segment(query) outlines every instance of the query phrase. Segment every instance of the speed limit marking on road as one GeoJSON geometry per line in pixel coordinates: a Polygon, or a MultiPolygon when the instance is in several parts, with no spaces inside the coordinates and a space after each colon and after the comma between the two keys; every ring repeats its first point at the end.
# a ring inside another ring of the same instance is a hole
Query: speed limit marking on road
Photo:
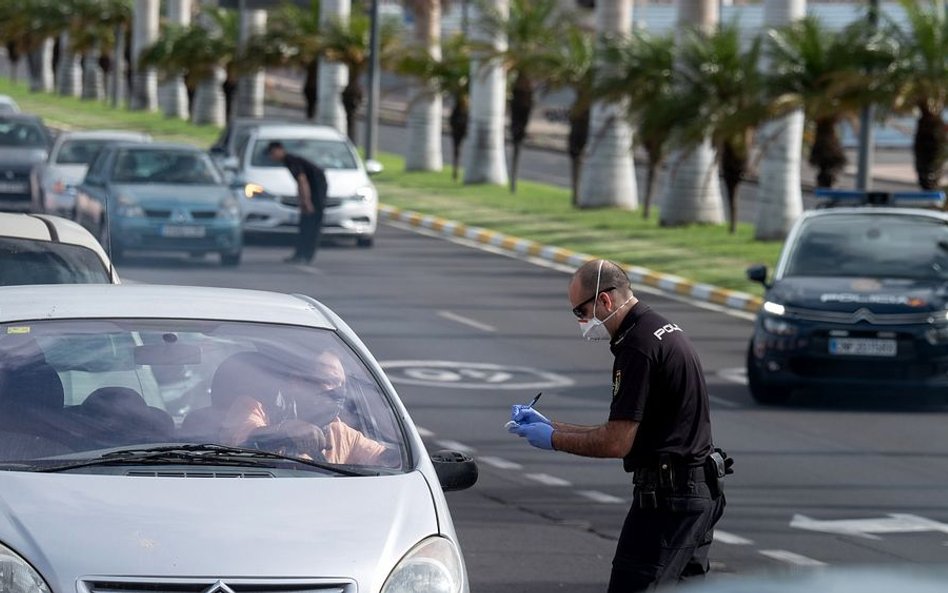
{"type": "Polygon", "coordinates": [[[548,389],[566,387],[574,384],[572,379],[552,372],[526,367],[452,361],[389,361],[380,363],[391,381],[397,383],[413,385],[462,389],[500,389],[519,390],[548,389]]]}

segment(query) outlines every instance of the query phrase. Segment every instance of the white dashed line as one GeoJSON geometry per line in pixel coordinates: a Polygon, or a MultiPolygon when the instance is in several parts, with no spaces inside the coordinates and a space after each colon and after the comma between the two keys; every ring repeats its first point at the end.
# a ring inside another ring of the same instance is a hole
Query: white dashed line
{"type": "Polygon", "coordinates": [[[542,484],[548,486],[567,487],[573,485],[568,481],[558,477],[543,473],[536,473],[534,474],[524,474],[524,477],[542,484]]]}
{"type": "Polygon", "coordinates": [[[442,310],[437,313],[440,317],[486,332],[497,332],[496,328],[492,326],[449,311],[442,310]]]}
{"type": "Polygon", "coordinates": [[[737,535],[724,531],[715,529],[713,534],[715,542],[719,542],[723,544],[734,545],[753,545],[753,541],[737,535]]]}
{"type": "Polygon", "coordinates": [[[784,550],[760,550],[759,553],[764,556],[772,559],[798,566],[813,567],[826,566],[826,563],[792,552],[784,550]]]}
{"type": "Polygon", "coordinates": [[[579,495],[589,499],[596,503],[607,504],[621,504],[627,502],[623,499],[603,492],[587,490],[577,491],[579,495]]]}
{"type": "Polygon", "coordinates": [[[430,430],[417,425],[416,424],[416,429],[419,435],[423,438],[429,438],[433,437],[435,433],[430,430]]]}
{"type": "Polygon", "coordinates": [[[459,442],[451,440],[439,440],[434,442],[442,448],[460,451],[463,452],[473,452],[474,448],[459,442]]]}
{"type": "Polygon", "coordinates": [[[479,462],[481,462],[499,469],[510,470],[519,470],[524,468],[521,464],[497,457],[487,456],[482,456],[477,458],[479,462]]]}
{"type": "Polygon", "coordinates": [[[723,407],[736,408],[742,407],[742,404],[725,399],[724,398],[709,394],[709,400],[714,403],[723,407]]]}

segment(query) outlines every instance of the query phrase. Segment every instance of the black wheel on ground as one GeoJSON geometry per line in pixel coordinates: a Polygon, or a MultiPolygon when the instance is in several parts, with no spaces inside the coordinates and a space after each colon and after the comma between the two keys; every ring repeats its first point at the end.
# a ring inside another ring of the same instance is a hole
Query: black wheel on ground
{"type": "Polygon", "coordinates": [[[786,387],[768,385],[762,380],[760,371],[754,363],[751,344],[748,348],[746,362],[748,385],[751,396],[757,402],[762,404],[773,405],[785,404],[790,398],[792,394],[792,390],[786,387]]]}
{"type": "Polygon", "coordinates": [[[238,266],[241,260],[242,251],[239,251],[234,253],[220,253],[221,266],[232,267],[238,266]]]}
{"type": "Polygon", "coordinates": [[[357,238],[356,243],[358,247],[367,248],[374,246],[374,236],[364,236],[357,238]]]}

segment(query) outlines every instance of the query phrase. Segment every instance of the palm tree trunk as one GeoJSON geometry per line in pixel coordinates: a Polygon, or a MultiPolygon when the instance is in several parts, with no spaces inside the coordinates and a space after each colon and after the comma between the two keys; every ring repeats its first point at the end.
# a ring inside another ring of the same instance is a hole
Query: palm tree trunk
{"type": "Polygon", "coordinates": [[[577,92],[577,99],[569,111],[570,127],[568,139],[568,152],[571,162],[571,203],[573,207],[579,207],[579,185],[582,172],[583,156],[588,140],[590,120],[590,109],[585,99],[580,98],[577,92]]]}
{"type": "MultiPolygon", "coordinates": [[[[349,80],[349,73],[346,65],[321,58],[319,68],[317,112],[316,119],[317,123],[330,126],[343,133],[347,133],[347,122],[346,113],[341,100],[343,90],[347,87],[349,80]]],[[[351,0],[321,0],[320,5],[320,24],[336,21],[344,23],[348,22],[351,11],[351,0]]]]}
{"type": "Polygon", "coordinates": [[[303,87],[303,92],[305,104],[305,112],[307,121],[315,119],[317,104],[317,82],[319,74],[319,60],[315,60],[307,65],[303,87]]]}
{"type": "MultiPolygon", "coordinates": [[[[632,148],[632,129],[625,117],[625,106],[621,103],[596,102],[591,109],[590,140],[579,181],[578,202],[580,207],[595,207],[610,206],[631,209],[638,207],[638,199],[632,148]]],[[[601,1],[596,3],[596,19],[597,33],[600,39],[608,36],[627,35],[631,32],[633,4],[631,0],[614,0],[609,2],[601,1]]],[[[609,65],[600,63],[597,68],[604,69],[609,65]]]]}
{"type": "Polygon", "coordinates": [[[144,49],[154,43],[158,37],[159,12],[160,4],[159,0],[135,0],[133,15],[131,56],[132,84],[131,109],[153,111],[157,109],[157,74],[153,68],[141,68],[138,63],[139,57],[144,49]]]}
{"type": "MultiPolygon", "coordinates": [[[[420,82],[409,102],[409,109],[406,123],[409,133],[409,139],[405,165],[406,171],[439,171],[443,168],[442,145],[442,133],[443,107],[442,98],[436,87],[429,82],[420,82]]],[[[416,0],[413,5],[415,9],[415,43],[424,48],[433,60],[441,61],[441,0],[416,0]]]]}
{"type": "MultiPolygon", "coordinates": [[[[158,98],[162,112],[168,117],[180,119],[189,119],[189,110],[187,89],[182,75],[172,75],[159,87],[158,98]]],[[[187,27],[191,21],[192,0],[168,0],[166,7],[166,15],[168,23],[187,27]]]]}
{"type": "Polygon", "coordinates": [[[948,143],[946,143],[946,130],[945,125],[940,116],[921,104],[919,108],[920,113],[917,124],[913,146],[915,161],[915,167],[920,188],[926,190],[938,190],[942,176],[945,162],[948,157],[948,143]]]}
{"type": "Polygon", "coordinates": [[[97,42],[94,47],[83,56],[82,63],[82,99],[99,101],[103,99],[105,95],[104,82],[104,73],[100,66],[100,55],[99,45],[97,42]]]}
{"type": "Polygon", "coordinates": [[[364,96],[364,92],[359,81],[360,77],[355,73],[350,72],[350,80],[342,92],[342,104],[344,109],[346,122],[346,132],[348,137],[353,144],[357,144],[356,114],[363,101],[364,96]]]}
{"type": "Polygon", "coordinates": [[[847,159],[842,147],[837,131],[838,118],[834,116],[815,120],[816,129],[809,159],[810,164],[818,168],[816,182],[818,187],[833,187],[839,174],[846,164],[847,159]]]}
{"type": "MultiPolygon", "coordinates": [[[[509,182],[505,154],[504,119],[506,90],[506,73],[502,65],[496,61],[486,60],[483,52],[473,51],[470,74],[470,103],[471,107],[470,132],[467,136],[465,152],[464,184],[483,183],[505,185],[509,182]]],[[[507,41],[502,33],[492,33],[477,28],[471,35],[473,41],[488,44],[500,52],[506,48],[507,41]]],[[[509,0],[490,0],[489,5],[503,18],[507,18],[509,11],[509,0]]],[[[474,14],[470,22],[475,23],[480,20],[474,14]]],[[[472,5],[471,12],[476,13],[478,8],[472,5]]]]}
{"type": "Polygon", "coordinates": [[[516,185],[518,176],[520,155],[522,146],[527,134],[527,128],[534,104],[534,92],[532,80],[521,70],[517,75],[513,85],[510,109],[511,113],[511,138],[513,146],[513,157],[511,167],[510,189],[512,193],[516,193],[516,185]]]}
{"type": "Polygon", "coordinates": [[[27,56],[30,82],[30,90],[33,92],[52,92],[54,79],[53,78],[52,58],[54,41],[51,37],[41,42],[37,48],[29,52],[27,56]]]}
{"type": "MultiPolygon", "coordinates": [[[[696,223],[719,224],[724,221],[724,212],[719,182],[716,170],[714,150],[708,139],[688,150],[679,152],[668,177],[659,223],[664,226],[678,226],[696,223]]],[[[718,0],[678,0],[678,30],[680,34],[696,26],[709,32],[718,24],[718,0]]]]}
{"type": "MultiPolygon", "coordinates": [[[[758,143],[761,151],[757,197],[757,210],[755,220],[755,240],[775,240],[784,238],[803,210],[801,178],[801,161],[804,124],[804,115],[801,109],[762,126],[758,143]]],[[[806,11],[806,0],[764,0],[764,27],[781,27],[804,18],[806,11]]],[[[768,66],[766,56],[762,61],[761,68],[766,70],[768,66]]]]}
{"type": "Polygon", "coordinates": [[[746,154],[742,154],[731,142],[725,142],[720,150],[721,170],[727,193],[728,213],[729,231],[732,235],[736,231],[738,210],[738,188],[746,170],[747,162],[746,154]]]}
{"type": "Polygon", "coordinates": [[[645,149],[648,156],[646,179],[646,191],[643,208],[643,219],[649,219],[651,206],[658,169],[663,159],[663,145],[658,142],[645,142],[645,149]]]}
{"type": "Polygon", "coordinates": [[[15,43],[11,42],[6,43],[7,56],[9,61],[10,77],[11,81],[15,84],[18,80],[18,67],[20,58],[20,54],[15,43]]]}
{"type": "Polygon", "coordinates": [[[454,97],[454,106],[450,115],[449,122],[451,131],[452,143],[452,180],[457,182],[461,148],[467,133],[469,117],[469,102],[466,96],[459,94],[454,97]]]}
{"type": "MultiPolygon", "coordinates": [[[[236,116],[262,117],[264,113],[264,69],[259,69],[241,75],[237,83],[236,116]]],[[[243,10],[240,16],[240,48],[245,47],[248,39],[253,36],[265,32],[267,20],[267,10],[243,10]]]]}
{"type": "Polygon", "coordinates": [[[80,97],[82,93],[82,85],[81,56],[74,51],[71,46],[71,41],[68,33],[62,33],[60,37],[60,56],[57,73],[57,91],[60,95],[74,97],[80,97]]]}
{"type": "Polygon", "coordinates": [[[194,108],[192,114],[192,123],[199,125],[209,124],[219,126],[226,124],[226,102],[222,86],[226,78],[226,74],[223,67],[214,67],[209,77],[198,82],[194,98],[194,108]]]}

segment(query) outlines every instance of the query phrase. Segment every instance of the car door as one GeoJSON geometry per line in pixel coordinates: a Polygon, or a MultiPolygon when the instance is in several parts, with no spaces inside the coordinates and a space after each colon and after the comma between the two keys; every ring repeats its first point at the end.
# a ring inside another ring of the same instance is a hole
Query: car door
{"type": "Polygon", "coordinates": [[[109,165],[112,161],[114,151],[105,148],[99,155],[90,167],[83,181],[77,189],[75,216],[76,221],[93,233],[97,237],[101,235],[101,225],[105,222],[106,214],[106,202],[108,198],[106,171],[110,170],[109,165]]]}

